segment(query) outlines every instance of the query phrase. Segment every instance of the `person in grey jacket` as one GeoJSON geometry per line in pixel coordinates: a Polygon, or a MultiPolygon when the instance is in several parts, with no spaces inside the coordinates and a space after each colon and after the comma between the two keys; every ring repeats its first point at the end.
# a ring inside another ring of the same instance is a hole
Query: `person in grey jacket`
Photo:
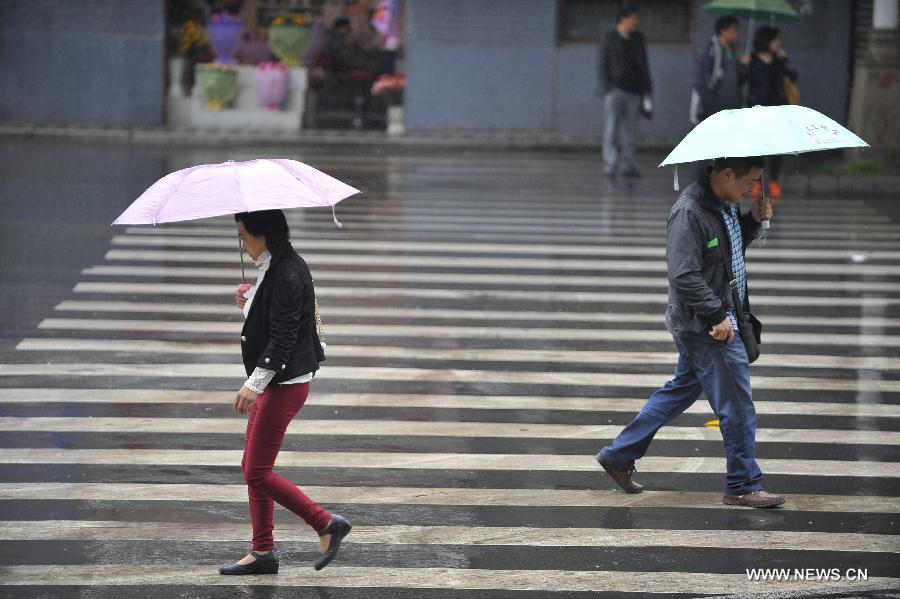
{"type": "Polygon", "coordinates": [[[741,215],[740,204],[761,176],[764,158],[720,158],[703,177],[686,188],[670,212],[667,227],[667,260],[669,295],[666,323],[679,351],[679,358],[674,377],[653,394],[637,416],[608,446],[602,448],[596,457],[601,466],[628,493],[640,493],[643,487],[632,479],[635,461],[643,457],[657,431],[687,409],[704,393],[719,421],[726,454],[725,504],[765,508],[782,504],[785,498],[763,491],[762,473],[755,459],[756,423],[749,372],[748,354],[738,330],[736,315],[749,312],[744,259],[746,249],[757,236],[761,220],[772,218],[772,208],[758,199],[753,200],[748,214],[741,215]],[[742,305],[736,309],[734,296],[742,305]]]}
{"type": "Polygon", "coordinates": [[[745,55],[738,58],[736,48],[741,36],[738,20],[732,15],[719,17],[715,23],[715,34],[705,45],[698,55],[693,72],[693,87],[691,99],[689,120],[693,126],[720,110],[742,108],[744,104],[742,89],[747,80],[750,55],[745,55]]]}

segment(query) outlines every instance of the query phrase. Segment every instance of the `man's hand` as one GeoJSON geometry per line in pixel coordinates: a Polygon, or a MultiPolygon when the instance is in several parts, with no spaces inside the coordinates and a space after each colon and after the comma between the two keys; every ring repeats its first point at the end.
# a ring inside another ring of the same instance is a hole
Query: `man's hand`
{"type": "Polygon", "coordinates": [[[243,385],[238,392],[234,401],[234,410],[240,414],[243,414],[248,411],[259,395],[244,386],[243,385]]]}
{"type": "Polygon", "coordinates": [[[724,320],[710,330],[710,335],[718,341],[727,341],[729,344],[733,342],[734,338],[734,332],[730,318],[727,315],[724,320]]]}
{"type": "Polygon", "coordinates": [[[739,58],[739,62],[745,66],[749,65],[751,61],[751,55],[749,54],[744,54],[739,58]]]}
{"type": "Polygon", "coordinates": [[[751,213],[755,221],[758,223],[764,220],[772,220],[773,212],[771,199],[763,200],[760,198],[751,198],[751,213]]]}

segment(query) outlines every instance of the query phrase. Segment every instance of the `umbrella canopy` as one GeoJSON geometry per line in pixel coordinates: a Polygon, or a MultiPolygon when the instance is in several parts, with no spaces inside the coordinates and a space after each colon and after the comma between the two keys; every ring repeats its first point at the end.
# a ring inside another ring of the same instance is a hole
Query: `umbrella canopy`
{"type": "Polygon", "coordinates": [[[704,6],[704,10],[714,14],[725,15],[757,19],[797,18],[799,16],[790,4],[785,0],[716,0],[704,6]]]}
{"type": "Polygon", "coordinates": [[[167,175],[152,185],[112,223],[117,225],[167,223],[262,210],[333,206],[342,200],[360,191],[312,167],[297,161],[285,159],[258,159],[244,162],[229,162],[190,167],[167,175]]]}
{"type": "Polygon", "coordinates": [[[794,154],[849,147],[868,147],[867,143],[838,123],[815,110],[797,105],[757,106],[750,108],[720,111],[701,122],[681,141],[659,166],[730,157],[765,156],[784,154],[794,154]]]}

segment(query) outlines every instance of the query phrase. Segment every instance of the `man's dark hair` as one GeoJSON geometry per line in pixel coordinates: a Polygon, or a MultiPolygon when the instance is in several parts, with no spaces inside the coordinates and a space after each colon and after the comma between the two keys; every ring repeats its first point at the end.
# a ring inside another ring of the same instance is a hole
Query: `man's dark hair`
{"type": "Polygon", "coordinates": [[[332,27],[333,31],[343,27],[350,27],[351,23],[349,19],[345,17],[339,17],[333,22],[332,27]]]}
{"type": "Polygon", "coordinates": [[[624,3],[617,13],[617,23],[633,15],[638,14],[638,7],[634,4],[628,3],[624,3]]]}
{"type": "Polygon", "coordinates": [[[718,158],[714,161],[713,171],[720,172],[726,169],[732,169],[737,177],[742,177],[748,174],[754,168],[763,168],[765,165],[765,157],[761,156],[753,156],[749,157],[740,157],[718,158]]]}
{"type": "Polygon", "coordinates": [[[754,51],[758,53],[763,52],[769,52],[771,42],[778,38],[780,33],[778,28],[767,25],[763,25],[758,28],[755,33],[753,39],[753,45],[754,51]]]}
{"type": "Polygon", "coordinates": [[[731,15],[726,15],[718,18],[715,22],[715,31],[716,35],[720,35],[724,31],[725,31],[734,26],[739,26],[739,21],[735,16],[731,15]]]}
{"type": "Polygon", "coordinates": [[[288,225],[284,214],[280,209],[238,213],[234,215],[235,221],[243,224],[248,233],[257,237],[264,237],[266,241],[266,247],[273,257],[289,251],[293,251],[290,241],[290,235],[288,225]]]}

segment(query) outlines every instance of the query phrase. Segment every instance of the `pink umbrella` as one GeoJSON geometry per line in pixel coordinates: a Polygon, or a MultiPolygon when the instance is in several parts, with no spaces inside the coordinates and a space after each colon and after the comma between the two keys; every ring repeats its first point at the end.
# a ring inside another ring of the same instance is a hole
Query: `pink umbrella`
{"type": "Polygon", "coordinates": [[[285,159],[258,159],[244,162],[229,161],[221,164],[200,165],[180,170],[165,176],[151,186],[114,221],[114,225],[169,223],[260,210],[331,206],[335,225],[342,227],[334,211],[334,205],[360,191],[316,169],[297,161],[285,159]]]}

